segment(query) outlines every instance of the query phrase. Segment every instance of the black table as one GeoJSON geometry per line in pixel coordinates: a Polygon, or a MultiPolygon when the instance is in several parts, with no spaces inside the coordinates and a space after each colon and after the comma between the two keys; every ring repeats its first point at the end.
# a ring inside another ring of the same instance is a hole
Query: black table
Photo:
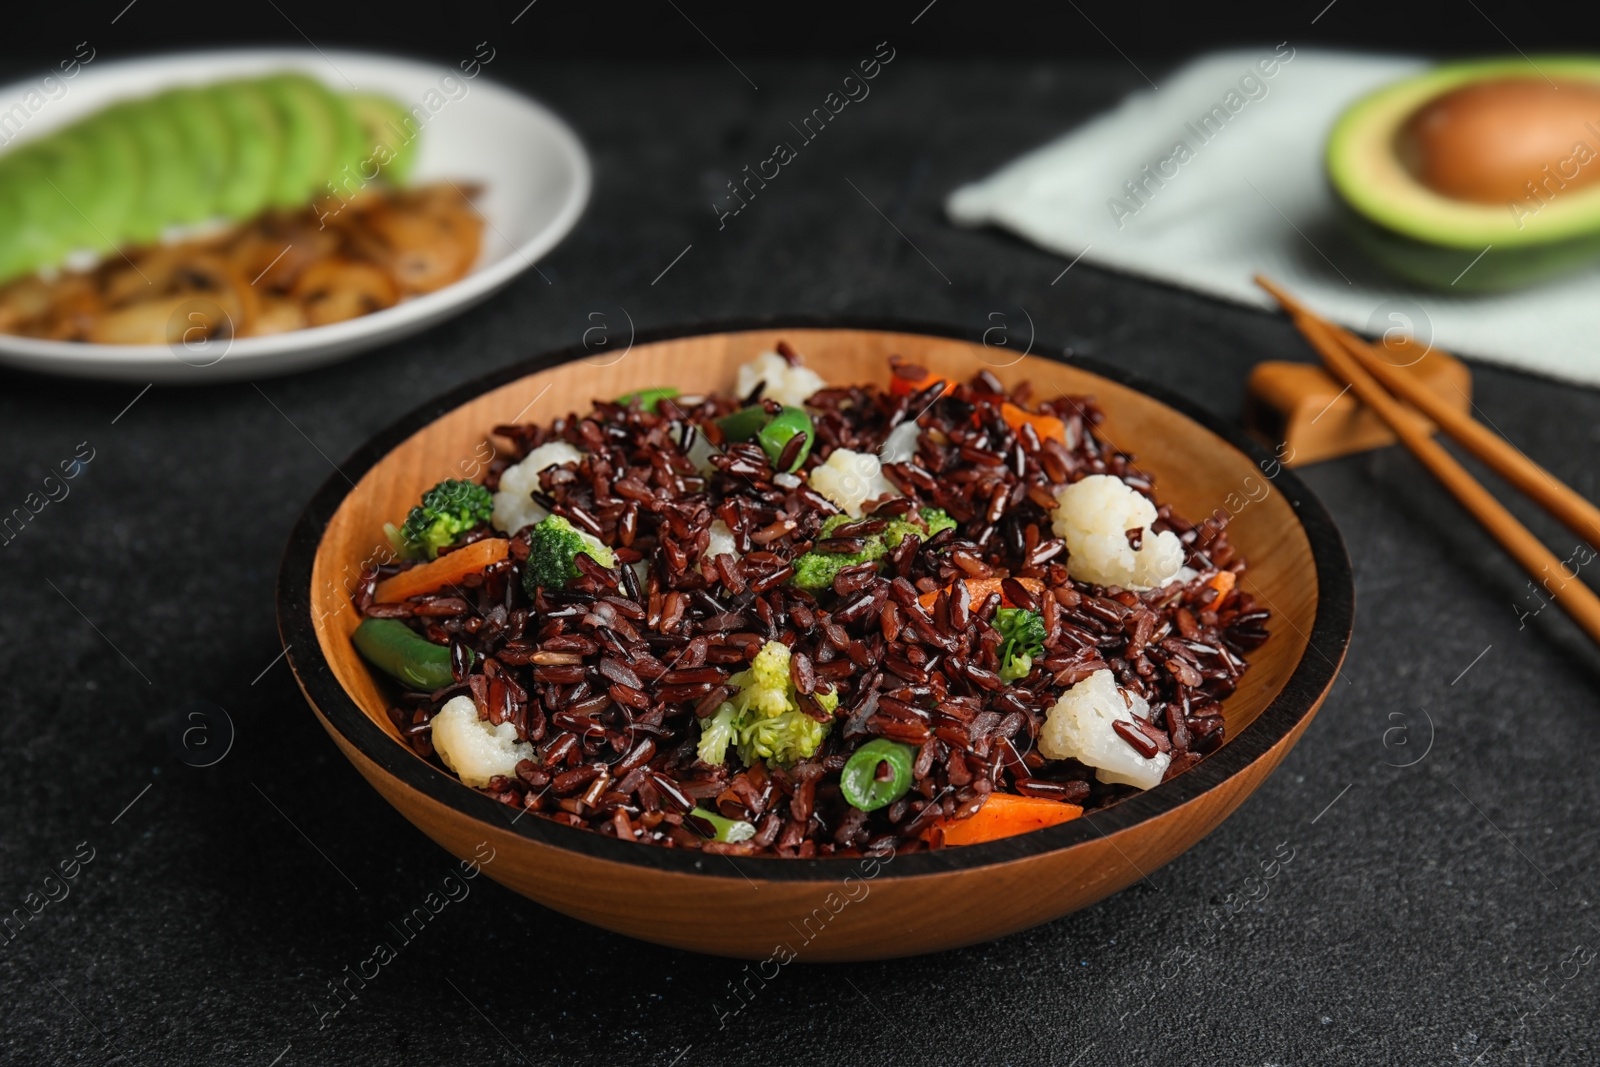
{"type": "MultiPolygon", "coordinates": [[[[1290,326],[1274,317],[1076,266],[993,232],[956,231],[941,219],[942,196],[1143,84],[1126,65],[921,65],[907,46],[872,88],[720,231],[712,200],[847,74],[847,64],[741,64],[758,93],[728,64],[495,66],[569,116],[595,154],[597,194],[568,242],[492,301],[417,338],[311,374],[210,388],[151,388],[0,375],[0,511],[16,506],[85,441],[92,458],[61,499],[0,548],[0,751],[0,913],[41,901],[51,868],[84,854],[67,894],[0,935],[0,1045],[7,1063],[622,1063],[688,1067],[716,1063],[1420,1063],[1593,1062],[1600,931],[1588,900],[1600,856],[1600,789],[1584,751],[1600,718],[1596,653],[1555,609],[1537,615],[1525,578],[1407,457],[1391,449],[1305,472],[1343,527],[1358,575],[1360,604],[1352,654],[1324,710],[1279,772],[1216,833],[1149,880],[1084,912],[996,943],[934,957],[864,965],[788,967],[743,1013],[718,1024],[741,964],[660,949],[587,928],[480,879],[338,1016],[322,1019],[327,989],[448,873],[449,859],[366,787],[315,723],[280,657],[272,597],[279,552],[301,506],[339,457],[434,393],[541,349],[574,344],[596,313],[639,327],[791,312],[902,316],[973,329],[1032,318],[1040,340],[1122,365],[1236,417],[1248,368],[1262,358],[1309,358],[1290,326]],[[211,768],[186,766],[171,733],[196,699],[227,709],[208,737],[232,748],[211,768]]],[[[1479,408],[1513,442],[1592,498],[1600,394],[1476,366],[1479,408]]],[[[1556,548],[1572,539],[1530,516],[1556,548]]]]}

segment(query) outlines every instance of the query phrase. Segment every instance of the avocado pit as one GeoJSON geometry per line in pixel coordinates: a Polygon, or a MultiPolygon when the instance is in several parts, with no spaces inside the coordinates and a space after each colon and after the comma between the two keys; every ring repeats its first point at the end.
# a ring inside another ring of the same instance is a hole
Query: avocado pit
{"type": "Polygon", "coordinates": [[[1477,82],[1440,94],[1418,108],[1396,133],[1395,151],[1402,165],[1423,185],[1444,197],[1481,204],[1503,204],[1533,195],[1548,199],[1558,191],[1585,187],[1600,180],[1600,168],[1581,165],[1596,157],[1590,146],[1600,141],[1600,86],[1575,82],[1553,83],[1537,78],[1508,77],[1477,82]]]}

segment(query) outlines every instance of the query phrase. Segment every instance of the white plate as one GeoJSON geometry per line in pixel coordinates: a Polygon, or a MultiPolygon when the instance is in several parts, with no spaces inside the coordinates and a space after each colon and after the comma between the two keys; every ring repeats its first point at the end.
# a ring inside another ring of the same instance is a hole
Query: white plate
{"type": "Polygon", "coordinates": [[[415,333],[482,300],[547,254],[574,226],[587,201],[591,185],[591,164],[577,136],[554,113],[524,96],[489,81],[486,66],[471,80],[457,67],[352,52],[281,49],[256,49],[167,55],[113,63],[97,59],[44,94],[37,79],[0,88],[0,112],[35,104],[15,144],[34,139],[121,99],[146,95],[171,86],[204,83],[283,70],[303,71],[339,91],[368,90],[386,93],[424,115],[413,182],[446,179],[483,184],[477,205],[486,221],[482,252],[471,274],[449,286],[358,319],[276,335],[238,339],[225,348],[113,345],[50,341],[0,334],[0,364],[57,374],[147,382],[189,383],[270,376],[325,363],[415,333]]]}

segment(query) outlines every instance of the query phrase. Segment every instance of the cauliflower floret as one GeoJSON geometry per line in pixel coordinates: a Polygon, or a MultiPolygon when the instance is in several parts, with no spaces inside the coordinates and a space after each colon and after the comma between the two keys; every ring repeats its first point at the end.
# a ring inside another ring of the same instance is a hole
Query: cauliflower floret
{"type": "Polygon", "coordinates": [[[1147,760],[1116,732],[1112,724],[1118,719],[1132,723],[1135,716],[1149,720],[1148,703],[1136,693],[1120,690],[1111,671],[1102,668],[1066,691],[1049,711],[1037,742],[1040,753],[1050,759],[1074,758],[1096,769],[1096,776],[1101,782],[1133,785],[1144,790],[1159,784],[1171,761],[1170,753],[1158,753],[1147,760]]]}
{"type": "Polygon", "coordinates": [[[879,452],[880,462],[885,463],[899,463],[911,460],[916,454],[921,430],[915,421],[907,421],[898,425],[888,434],[879,452]]]}
{"type": "Polygon", "coordinates": [[[515,726],[508,722],[495,726],[480,718],[471,696],[461,695],[447,701],[432,720],[432,744],[443,762],[467,785],[480,788],[486,787],[493,775],[512,776],[519,760],[534,758],[534,745],[525,742],[517,743],[515,726]]]}
{"type": "Polygon", "coordinates": [[[551,441],[534,449],[519,463],[506,469],[501,476],[498,490],[494,495],[491,521],[495,528],[508,534],[513,534],[525,527],[541,521],[551,513],[532,499],[531,494],[540,488],[539,473],[549,467],[583,460],[584,453],[564,441],[551,441]]]}
{"type": "Polygon", "coordinates": [[[1068,552],[1067,566],[1071,577],[1090,583],[1134,589],[1150,589],[1166,584],[1182,568],[1184,556],[1181,542],[1173,532],[1153,533],[1149,525],[1158,518],[1156,508],[1148,498],[1112,475],[1091,475],[1058,491],[1052,530],[1064,539],[1068,552]],[[1126,530],[1141,529],[1141,547],[1136,551],[1128,543],[1126,530]]]}
{"type": "Polygon", "coordinates": [[[813,469],[809,476],[809,486],[854,518],[861,518],[865,501],[885,496],[900,496],[900,491],[882,475],[880,459],[876,456],[840,448],[833,451],[825,463],[813,469]]]}
{"type": "Polygon", "coordinates": [[[737,551],[733,531],[723,520],[717,519],[712,522],[708,530],[709,536],[708,545],[703,555],[705,559],[712,559],[719,555],[730,555],[736,559],[740,557],[737,551]]]}
{"type": "Polygon", "coordinates": [[[825,387],[826,383],[817,373],[803,366],[792,366],[781,356],[774,352],[765,352],[740,367],[737,373],[735,392],[740,397],[748,396],[759,382],[766,381],[762,396],[784,405],[799,407],[812,395],[825,387]]]}
{"type": "MultiPolygon", "coordinates": [[[[711,443],[704,433],[692,427],[688,432],[690,443],[685,454],[701,475],[708,477],[716,470],[711,458],[721,453],[721,449],[711,443]]],[[[674,423],[672,431],[673,438],[681,443],[685,438],[685,425],[681,423],[674,423]]]]}

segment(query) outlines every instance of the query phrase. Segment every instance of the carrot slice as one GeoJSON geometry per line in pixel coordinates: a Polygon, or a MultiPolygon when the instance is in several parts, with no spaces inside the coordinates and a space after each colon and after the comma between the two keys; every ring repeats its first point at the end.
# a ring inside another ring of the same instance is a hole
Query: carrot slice
{"type": "Polygon", "coordinates": [[[1207,605],[1209,609],[1214,609],[1234,590],[1236,583],[1236,573],[1229,570],[1223,570],[1205,584],[1216,592],[1207,605]]]}
{"type": "Polygon", "coordinates": [[[398,602],[456,584],[469,575],[481,572],[489,566],[506,558],[509,552],[509,541],[497,537],[478,541],[442,555],[432,561],[394,575],[380,582],[375,589],[375,602],[398,602]]]}
{"type": "Polygon", "coordinates": [[[1015,431],[1020,432],[1023,426],[1031,424],[1041,441],[1052,438],[1063,444],[1066,443],[1065,423],[1061,419],[1045,414],[1032,413],[1014,404],[1008,402],[1001,405],[1002,418],[1015,431]]]}
{"type": "Polygon", "coordinates": [[[956,382],[952,379],[925,371],[918,377],[907,377],[900,372],[904,369],[909,369],[909,365],[896,365],[890,381],[890,393],[895,396],[913,395],[931,386],[937,382],[944,381],[944,387],[940,396],[948,395],[956,388],[956,382]]]}
{"type": "Polygon", "coordinates": [[[969,818],[940,824],[945,845],[969,845],[1003,838],[1055,825],[1078,818],[1084,811],[1080,805],[1054,800],[995,792],[990,794],[981,808],[969,818]]]}
{"type": "MultiPolygon", "coordinates": [[[[1003,579],[999,578],[975,579],[964,580],[974,605],[980,604],[992,593],[1000,593],[1002,597],[1002,607],[1016,607],[1006,596],[1003,589],[1003,579]]],[[[1031,578],[1019,578],[1014,579],[1037,598],[1043,594],[1044,586],[1041,581],[1031,578]]],[[[921,595],[918,599],[921,606],[928,611],[932,610],[939,594],[945,590],[935,590],[921,595]]]]}

